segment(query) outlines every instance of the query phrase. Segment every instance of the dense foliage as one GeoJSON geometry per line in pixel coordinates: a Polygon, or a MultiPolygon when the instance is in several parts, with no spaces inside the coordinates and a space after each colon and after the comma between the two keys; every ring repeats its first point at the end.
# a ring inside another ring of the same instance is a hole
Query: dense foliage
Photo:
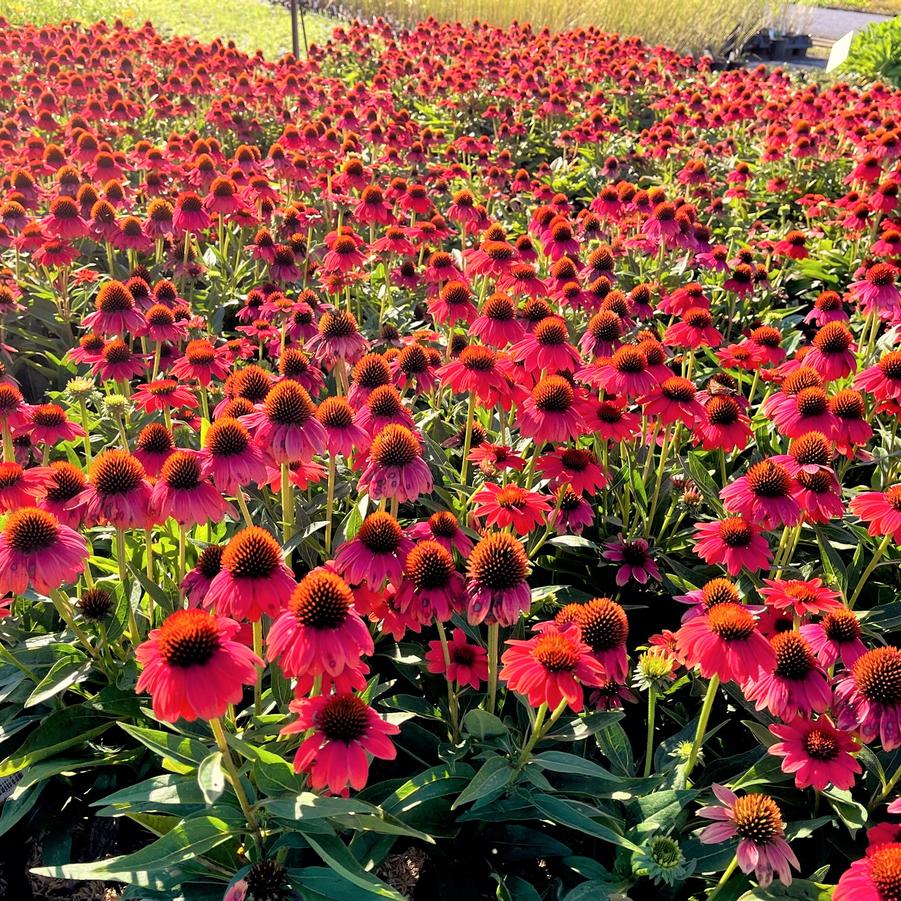
{"type": "Polygon", "coordinates": [[[901,18],[896,17],[890,20],[871,25],[854,36],[844,68],[868,79],[882,79],[897,87],[901,87],[901,18]]]}
{"type": "Polygon", "coordinates": [[[274,61],[122,26],[6,28],[0,33],[2,320],[0,511],[0,775],[20,778],[0,822],[40,838],[46,875],[124,885],[124,897],[146,899],[445,897],[556,898],[807,898],[898,899],[901,883],[897,786],[901,773],[901,668],[898,545],[901,540],[901,380],[898,204],[901,92],[803,83],[776,68],[715,73],[704,63],[590,30],[555,34],[428,22],[407,32],[353,26],[305,61],[274,61]],[[100,818],[114,818],[119,853],[99,860],[84,834],[100,818]]]}

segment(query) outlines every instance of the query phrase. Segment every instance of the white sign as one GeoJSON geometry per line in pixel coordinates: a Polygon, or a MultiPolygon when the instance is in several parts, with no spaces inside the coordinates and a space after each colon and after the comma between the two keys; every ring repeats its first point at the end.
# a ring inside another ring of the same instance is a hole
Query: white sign
{"type": "Polygon", "coordinates": [[[830,53],[826,67],[826,72],[831,72],[845,62],[849,54],[851,45],[855,32],[850,31],[833,44],[830,53]]]}

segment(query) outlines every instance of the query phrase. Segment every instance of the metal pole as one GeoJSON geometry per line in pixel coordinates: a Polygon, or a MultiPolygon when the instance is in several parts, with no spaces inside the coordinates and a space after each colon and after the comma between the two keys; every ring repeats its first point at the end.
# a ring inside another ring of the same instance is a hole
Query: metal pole
{"type": "Polygon", "coordinates": [[[302,5],[300,8],[300,21],[303,38],[304,48],[306,57],[309,56],[309,50],[308,43],[307,34],[305,26],[305,21],[304,8],[302,5]]]}
{"type": "Polygon", "coordinates": [[[290,4],[292,25],[292,45],[293,55],[296,60],[299,56],[299,44],[298,21],[298,0],[291,0],[290,4]]]}

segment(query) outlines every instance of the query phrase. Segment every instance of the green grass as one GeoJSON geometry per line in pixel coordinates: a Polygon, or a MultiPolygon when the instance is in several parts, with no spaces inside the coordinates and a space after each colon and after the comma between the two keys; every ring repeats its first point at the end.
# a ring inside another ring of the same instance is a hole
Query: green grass
{"type": "Polygon", "coordinates": [[[808,5],[830,8],[853,10],[863,12],[891,15],[901,14],[901,0],[801,0],[808,5]]]}
{"type": "MultiPolygon", "coordinates": [[[[87,23],[119,18],[131,25],[138,25],[149,19],[162,34],[192,36],[205,43],[219,37],[225,40],[234,40],[237,46],[249,53],[261,48],[268,58],[275,58],[291,49],[291,27],[289,9],[260,0],[127,0],[9,0],[0,0],[0,14],[14,24],[48,24],[70,19],[87,23]]],[[[334,21],[315,14],[306,14],[307,35],[310,43],[324,43],[334,26],[334,21]]]]}

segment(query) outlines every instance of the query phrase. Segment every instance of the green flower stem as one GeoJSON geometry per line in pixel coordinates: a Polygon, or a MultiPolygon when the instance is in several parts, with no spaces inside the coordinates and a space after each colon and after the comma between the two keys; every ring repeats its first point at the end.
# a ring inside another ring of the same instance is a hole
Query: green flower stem
{"type": "Polygon", "coordinates": [[[450,720],[449,729],[449,738],[455,744],[459,739],[459,706],[457,696],[452,682],[447,673],[451,662],[447,636],[443,624],[440,620],[436,620],[436,626],[441,643],[444,662],[447,685],[448,703],[450,720]]]}
{"type": "Polygon", "coordinates": [[[654,686],[650,684],[648,698],[648,720],[647,731],[646,752],[644,765],[643,776],[646,778],[650,775],[653,762],[654,730],[657,696],[654,686]]]}
{"type": "Polygon", "coordinates": [[[8,423],[5,418],[2,423],[2,436],[3,458],[3,462],[15,462],[15,452],[10,428],[8,423]]]}
{"type": "Polygon", "coordinates": [[[326,528],[324,541],[326,558],[330,557],[331,553],[333,530],[333,513],[336,473],[336,465],[334,455],[329,454],[327,489],[326,518],[326,528]]]}
{"type": "Polygon", "coordinates": [[[520,754],[517,765],[521,769],[528,761],[532,751],[537,744],[553,726],[567,707],[567,700],[563,699],[551,715],[550,719],[545,724],[545,719],[549,708],[546,702],[542,703],[538,710],[530,737],[520,754]]]}
{"type": "Polygon", "coordinates": [[[41,680],[32,669],[20,661],[10,649],[0,643],[0,658],[6,661],[22,672],[28,678],[37,685],[41,680]]]}
{"type": "Polygon", "coordinates": [[[238,771],[230,752],[225,731],[220,718],[214,718],[210,720],[210,725],[218,747],[222,755],[223,763],[231,783],[234,789],[246,821],[258,850],[262,848],[262,835],[252,808],[246,794],[238,771]]]}
{"type": "MultiPolygon", "coordinates": [[[[253,646],[253,650],[258,658],[263,659],[263,628],[262,619],[258,619],[252,623],[253,646]]],[[[262,682],[264,667],[257,667],[257,675],[254,687],[254,713],[257,717],[261,715],[262,711],[262,682]]]]}
{"type": "MultiPolygon", "coordinates": [[[[293,488],[290,477],[291,473],[289,464],[281,463],[281,498],[283,533],[283,540],[286,545],[293,536],[294,528],[294,503],[293,488]]],[[[286,556],[286,563],[290,566],[290,551],[286,556]]]]}
{"type": "Polygon", "coordinates": [[[467,493],[465,489],[467,482],[469,461],[468,457],[471,449],[475,403],[476,398],[474,393],[470,393],[468,401],[467,414],[463,451],[463,456],[461,467],[460,481],[464,495],[467,493]]]}
{"type": "Polygon", "coordinates": [[[720,682],[719,676],[714,675],[710,680],[699,719],[694,740],[686,766],[685,773],[686,786],[697,761],[702,746],[713,705],[720,682]]]}
{"type": "Polygon", "coordinates": [[[85,398],[80,396],[78,400],[81,418],[81,424],[85,434],[83,440],[87,467],[89,468],[92,463],[92,456],[90,438],[90,432],[88,420],[88,412],[85,398]]]}
{"type": "Polygon", "coordinates": [[[737,855],[734,855],[730,863],[726,869],[715,887],[708,897],[708,901],[712,901],[720,892],[730,879],[738,865],[737,855]]]}
{"type": "Polygon", "coordinates": [[[870,562],[859,579],[857,586],[848,601],[849,610],[853,608],[866,583],[874,571],[884,555],[892,539],[892,534],[884,535],[883,540],[877,548],[870,562]]]}
{"type": "Polygon", "coordinates": [[[116,555],[119,573],[119,578],[126,601],[129,636],[133,646],[137,645],[141,639],[128,590],[126,547],[125,534],[122,529],[116,529],[116,555]]]}
{"type": "Polygon", "coordinates": [[[246,527],[249,527],[253,525],[253,520],[247,505],[246,497],[244,497],[243,490],[239,487],[235,496],[237,504],[241,512],[246,527]]]}
{"type": "Polygon", "coordinates": [[[90,640],[74,619],[74,615],[68,600],[60,590],[56,590],[51,593],[51,598],[58,613],[63,621],[74,634],[92,658],[99,659],[98,653],[91,643],[90,640]]]}
{"type": "Polygon", "coordinates": [[[497,691],[498,667],[499,625],[496,623],[488,626],[488,653],[489,683],[486,709],[488,713],[493,714],[495,709],[496,695],[497,691]]]}
{"type": "Polygon", "coordinates": [[[889,796],[901,778],[901,766],[899,766],[885,784],[882,790],[871,802],[868,806],[868,812],[872,812],[877,807],[889,796]]]}

